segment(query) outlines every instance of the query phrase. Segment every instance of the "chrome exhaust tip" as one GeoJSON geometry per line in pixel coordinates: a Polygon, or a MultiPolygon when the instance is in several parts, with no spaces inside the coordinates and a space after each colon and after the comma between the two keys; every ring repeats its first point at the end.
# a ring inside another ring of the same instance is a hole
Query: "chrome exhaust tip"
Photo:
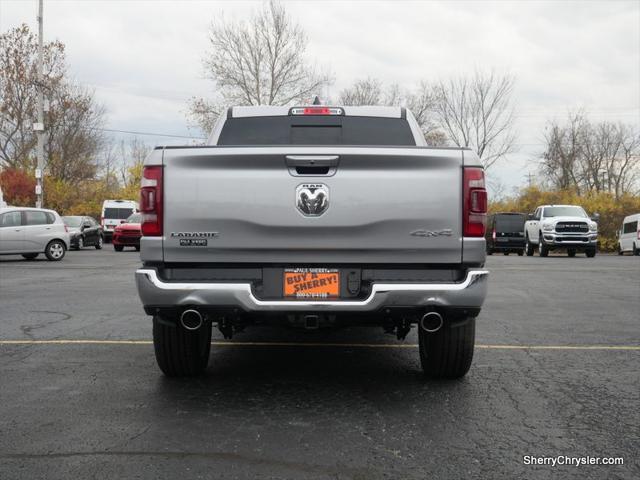
{"type": "Polygon", "coordinates": [[[180,317],[180,322],[183,328],[191,331],[198,330],[203,324],[203,318],[201,314],[196,310],[192,309],[188,309],[183,312],[180,317]]]}
{"type": "Polygon", "coordinates": [[[420,326],[425,332],[430,333],[434,333],[438,331],[443,325],[443,317],[438,313],[433,311],[425,313],[420,321],[420,326]]]}

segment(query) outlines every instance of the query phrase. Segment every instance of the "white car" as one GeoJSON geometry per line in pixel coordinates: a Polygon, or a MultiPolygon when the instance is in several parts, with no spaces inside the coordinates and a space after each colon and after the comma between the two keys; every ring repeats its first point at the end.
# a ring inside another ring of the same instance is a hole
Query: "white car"
{"type": "Polygon", "coordinates": [[[618,244],[619,242],[618,251],[619,255],[623,255],[625,251],[637,256],[640,255],[640,213],[624,217],[623,224],[618,236],[618,244]]]}
{"type": "Polygon", "coordinates": [[[0,255],[10,255],[21,254],[25,259],[32,260],[42,253],[51,261],[59,261],[64,257],[70,243],[69,234],[66,227],[58,213],[52,210],[21,207],[0,208],[0,255]]]}
{"type": "Polygon", "coordinates": [[[109,241],[111,240],[115,227],[125,222],[128,217],[140,210],[137,202],[130,200],[105,200],[103,204],[100,222],[103,230],[104,237],[109,241]]]}
{"type": "Polygon", "coordinates": [[[596,221],[600,216],[595,213],[593,221],[582,207],[573,205],[544,205],[538,207],[525,224],[525,251],[528,256],[532,256],[537,245],[541,257],[547,257],[550,250],[567,250],[568,256],[573,257],[579,251],[584,252],[587,257],[595,257],[597,244],[598,228],[596,221]]]}

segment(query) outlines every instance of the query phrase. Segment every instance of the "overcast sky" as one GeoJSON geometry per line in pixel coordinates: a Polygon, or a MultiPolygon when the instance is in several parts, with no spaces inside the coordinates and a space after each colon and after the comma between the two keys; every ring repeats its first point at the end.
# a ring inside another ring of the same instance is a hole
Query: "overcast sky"
{"type": "MultiPolygon", "coordinates": [[[[584,108],[594,120],[622,121],[640,127],[640,0],[610,1],[502,1],[498,2],[428,1],[285,1],[288,12],[307,30],[309,44],[307,54],[309,60],[332,72],[336,80],[329,93],[335,97],[340,90],[357,79],[373,75],[385,82],[411,87],[423,80],[434,80],[480,69],[493,69],[516,76],[515,100],[519,151],[494,166],[489,173],[509,189],[524,183],[528,172],[536,173],[535,155],[540,152],[545,123],[551,118],[564,118],[569,110],[584,108]]],[[[66,44],[69,70],[76,82],[94,88],[97,99],[107,107],[110,129],[182,135],[198,135],[186,127],[186,101],[192,96],[204,96],[213,89],[210,81],[203,79],[202,58],[208,47],[207,29],[213,19],[223,14],[229,18],[246,19],[261,2],[247,1],[63,1],[45,0],[45,40],[59,39],[66,44]]],[[[37,0],[0,0],[0,32],[26,22],[37,32],[37,0]]],[[[144,136],[149,144],[171,141],[164,137],[144,136]]]]}

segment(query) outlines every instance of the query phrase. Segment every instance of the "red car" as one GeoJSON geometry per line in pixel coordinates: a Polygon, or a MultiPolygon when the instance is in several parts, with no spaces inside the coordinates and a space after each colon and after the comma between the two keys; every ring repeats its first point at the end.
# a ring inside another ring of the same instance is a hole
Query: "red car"
{"type": "Polygon", "coordinates": [[[115,227],[113,234],[112,241],[115,251],[123,251],[124,247],[127,246],[134,247],[138,252],[140,249],[140,239],[142,235],[141,228],[141,214],[137,213],[130,216],[121,224],[115,227]]]}

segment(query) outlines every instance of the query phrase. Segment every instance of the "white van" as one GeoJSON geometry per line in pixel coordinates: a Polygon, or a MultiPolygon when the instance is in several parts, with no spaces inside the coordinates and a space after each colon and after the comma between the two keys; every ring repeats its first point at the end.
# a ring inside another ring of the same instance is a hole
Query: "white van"
{"type": "Polygon", "coordinates": [[[112,238],[115,227],[125,222],[128,217],[134,213],[138,213],[139,209],[138,202],[127,200],[105,200],[103,203],[101,218],[100,222],[103,228],[103,232],[105,239],[109,240],[112,238]]]}
{"type": "Polygon", "coordinates": [[[640,255],[640,213],[624,217],[623,224],[621,229],[618,233],[618,244],[619,242],[618,251],[619,255],[623,255],[625,252],[629,252],[635,255],[640,255]]]}

